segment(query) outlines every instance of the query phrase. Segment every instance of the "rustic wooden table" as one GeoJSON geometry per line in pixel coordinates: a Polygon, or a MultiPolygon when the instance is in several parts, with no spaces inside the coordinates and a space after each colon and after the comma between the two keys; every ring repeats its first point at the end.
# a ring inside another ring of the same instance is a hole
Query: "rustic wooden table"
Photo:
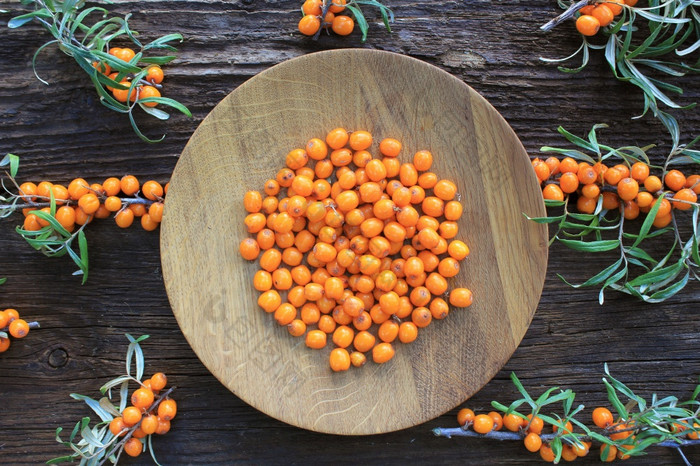
{"type": "MultiPolygon", "coordinates": [[[[552,0],[517,1],[508,4],[486,1],[431,1],[389,0],[397,18],[391,34],[381,29],[373,17],[369,40],[363,45],[357,32],[346,38],[323,36],[315,42],[296,32],[300,1],[118,1],[112,10],[135,13],[130,24],[147,38],[178,31],[186,37],[176,61],[166,68],[167,93],[188,105],[195,117],[174,116],[166,125],[144,120],[143,129],[151,136],[167,130],[166,141],[152,146],[142,142],[132,133],[127,119],[100,106],[88,80],[71,59],[53,50],[45,50],[38,63],[38,71],[51,85],[42,85],[31,73],[31,56],[49,37],[36,23],[14,30],[4,29],[0,65],[0,155],[11,151],[21,156],[20,180],[67,182],[77,176],[96,181],[129,173],[139,177],[167,180],[193,130],[217,102],[253,75],[286,59],[315,51],[343,47],[369,47],[411,55],[455,74],[487,98],[507,119],[532,155],[543,145],[562,145],[558,124],[580,135],[600,121],[612,126],[601,136],[612,145],[661,143],[654,155],[660,159],[669,147],[663,128],[653,119],[630,120],[642,108],[643,98],[636,89],[614,80],[600,56],[582,73],[566,76],[538,58],[563,56],[574,50],[579,41],[569,23],[545,34],[537,28],[558,12],[552,0]]],[[[70,428],[80,417],[91,414],[84,404],[68,397],[73,392],[97,397],[99,385],[122,372],[126,333],[152,335],[143,345],[148,367],[166,372],[177,387],[179,414],[170,433],[153,442],[162,464],[208,463],[415,462],[525,463],[534,459],[519,443],[434,437],[431,428],[456,426],[456,409],[423,425],[390,434],[362,437],[336,437],[293,428],[254,410],[223,387],[198,360],[181,333],[170,309],[161,276],[158,233],[148,233],[137,227],[122,231],[109,221],[96,222],[86,230],[90,246],[90,280],[84,286],[71,274],[75,267],[67,258],[49,259],[35,252],[13,231],[21,218],[15,215],[0,222],[1,275],[9,280],[0,289],[1,307],[14,307],[43,326],[0,356],[0,464],[38,463],[67,452],[53,440],[56,427],[70,428]]],[[[509,402],[518,396],[508,377],[513,370],[535,394],[553,385],[572,389],[588,410],[607,401],[601,379],[606,361],[614,375],[642,394],[690,396],[700,373],[700,288],[696,282],[665,303],[648,305],[622,294],[608,293],[604,306],[598,306],[596,289],[572,290],[556,277],[558,272],[579,283],[607,261],[554,246],[551,250],[547,278],[537,313],[521,345],[498,375],[466,404],[476,411],[488,411],[492,399],[509,402]]],[[[681,458],[671,449],[655,448],[634,464],[679,463],[681,458]]],[[[700,129],[700,114],[693,109],[678,114],[687,140],[700,129]]],[[[700,100],[697,77],[686,77],[681,103],[700,100]]],[[[22,7],[0,0],[0,21],[3,25],[22,7]]],[[[687,458],[700,461],[699,448],[686,449],[687,458]]]]}

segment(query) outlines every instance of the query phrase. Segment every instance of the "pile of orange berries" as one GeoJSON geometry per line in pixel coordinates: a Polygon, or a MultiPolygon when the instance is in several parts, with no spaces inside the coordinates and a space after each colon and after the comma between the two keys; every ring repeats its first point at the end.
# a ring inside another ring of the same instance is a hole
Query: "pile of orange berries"
{"type": "Polygon", "coordinates": [[[370,351],[375,363],[384,363],[394,356],[393,342],[410,343],[417,338],[419,329],[447,316],[451,306],[466,307],[472,303],[472,292],[466,288],[454,288],[447,295],[448,279],[458,274],[461,262],[469,253],[468,245],[456,238],[463,209],[454,182],[439,179],[430,169],[434,158],[426,149],[416,152],[411,163],[401,163],[398,158],[403,145],[396,139],[386,137],[377,145],[382,158],[374,158],[370,151],[374,137],[367,131],[348,132],[341,127],[329,132],[325,139],[313,138],[302,148],[291,150],[286,157],[286,166],[264,184],[263,193],[248,190],[244,195],[245,225],[253,237],[245,238],[238,247],[243,258],[251,261],[259,259],[260,269],[254,274],[253,285],[261,293],[257,302],[294,336],[305,336],[307,346],[314,349],[325,348],[329,334],[335,347],[330,354],[331,369],[340,371],[364,364],[370,351]]]}
{"type": "Polygon", "coordinates": [[[303,16],[298,25],[298,28],[301,33],[308,36],[312,36],[318,32],[320,28],[328,29],[329,28],[335,33],[342,36],[346,36],[352,33],[355,26],[355,22],[350,16],[340,14],[345,10],[346,0],[334,0],[323,17],[324,0],[305,0],[302,6],[303,16]]]}
{"type": "Polygon", "coordinates": [[[110,432],[117,437],[130,437],[123,443],[123,450],[130,456],[135,457],[140,455],[144,448],[142,439],[151,434],[165,435],[170,429],[170,424],[177,412],[177,403],[169,397],[170,390],[159,396],[160,392],[165,389],[167,382],[167,376],[160,372],[155,374],[149,379],[143,382],[140,387],[131,394],[131,404],[123,409],[120,416],[113,418],[109,425],[110,432]]]}
{"type": "Polygon", "coordinates": [[[578,10],[579,15],[576,21],[576,27],[578,32],[585,36],[592,36],[596,34],[600,28],[610,25],[613,21],[615,17],[621,13],[625,5],[629,7],[635,6],[638,0],[603,0],[585,6],[578,10]]]}
{"type": "MultiPolygon", "coordinates": [[[[149,65],[142,82],[138,83],[130,95],[128,89],[117,89],[110,86],[106,86],[116,100],[123,103],[127,102],[128,98],[132,102],[142,99],[154,97],[161,97],[161,93],[159,89],[162,88],[161,84],[164,78],[164,74],[160,66],[156,65],[149,65]]],[[[131,86],[131,80],[133,78],[126,73],[113,71],[108,63],[100,62],[94,62],[93,66],[106,76],[115,81],[127,87],[131,86]]],[[[109,54],[127,63],[131,63],[137,53],[131,48],[122,48],[114,47],[109,50],[109,54]]],[[[157,102],[147,102],[142,104],[149,107],[155,107],[157,102]]]]}
{"type": "Polygon", "coordinates": [[[589,214],[594,212],[601,196],[603,209],[611,210],[622,209],[625,219],[631,220],[637,218],[640,214],[649,212],[656,203],[660,203],[653,225],[660,228],[667,226],[672,220],[672,210],[689,210],[696,204],[700,190],[700,175],[694,174],[687,177],[679,170],[673,169],[667,172],[662,179],[655,175],[651,175],[649,166],[643,162],[636,162],[629,166],[623,163],[608,167],[600,162],[591,165],[586,162],[578,162],[569,156],[560,161],[557,157],[550,157],[543,161],[537,157],[531,162],[539,180],[543,185],[543,195],[545,199],[562,201],[567,194],[578,193],[576,207],[579,212],[589,214]]]}
{"type": "Polygon", "coordinates": [[[29,323],[23,319],[21,319],[17,310],[13,309],[6,309],[0,313],[0,333],[5,334],[0,336],[0,353],[7,351],[9,349],[11,342],[9,336],[16,338],[24,338],[29,332],[31,327],[29,323]]]}
{"type": "MultiPolygon", "coordinates": [[[[169,182],[162,186],[159,182],[152,180],[147,181],[141,185],[138,179],[132,175],[126,175],[120,179],[115,177],[108,178],[101,184],[90,184],[82,178],[73,179],[68,186],[43,181],[38,184],[26,182],[19,186],[19,195],[25,202],[39,206],[46,205],[53,193],[56,205],[54,217],[67,231],[72,232],[76,227],[90,222],[95,218],[106,218],[115,213],[115,221],[120,228],[127,228],[133,224],[135,218],[140,217],[141,226],[148,231],[156,230],[162,219],[164,204],[164,198],[169,186],[169,182]],[[120,194],[128,197],[119,197],[120,194]],[[143,196],[138,198],[139,193],[143,196]]],[[[23,228],[28,231],[37,231],[49,225],[49,222],[30,212],[40,210],[50,214],[50,207],[27,207],[22,210],[25,216],[23,228]]]]}

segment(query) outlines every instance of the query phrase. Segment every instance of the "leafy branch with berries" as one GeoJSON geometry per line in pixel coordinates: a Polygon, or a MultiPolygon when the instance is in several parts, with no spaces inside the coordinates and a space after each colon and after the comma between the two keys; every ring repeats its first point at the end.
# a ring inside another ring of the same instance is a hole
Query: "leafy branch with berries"
{"type": "Polygon", "coordinates": [[[22,4],[34,7],[33,11],[12,18],[7,25],[11,28],[18,28],[34,20],[43,26],[54,38],[43,45],[36,51],[32,59],[34,74],[41,82],[48,85],[37,73],[36,62],[40,53],[50,46],[57,46],[59,50],[71,57],[89,76],[103,105],[110,109],[127,115],[133,129],[140,138],[147,142],[160,142],[165,136],[153,140],[142,133],[134,116],[134,110],[139,108],[147,114],[160,120],[168,120],[171,114],[155,107],[160,104],[171,108],[191,117],[191,112],[179,101],[161,96],[164,73],[160,67],[175,59],[175,55],[147,55],[154,51],[176,52],[173,42],[183,42],[182,34],[168,34],[144,44],[137,38],[138,33],[129,27],[130,13],[123,17],[111,15],[107,9],[95,6],[87,8],[84,0],[22,0],[22,4]],[[128,41],[138,52],[128,47],[112,47],[112,41],[128,41]]]}
{"type": "Polygon", "coordinates": [[[696,104],[680,105],[671,98],[669,94],[682,94],[683,90],[680,86],[663,81],[651,73],[659,73],[668,77],[677,78],[700,71],[700,61],[687,63],[680,61],[700,49],[700,37],[696,34],[700,27],[700,16],[696,9],[696,2],[681,0],[649,0],[647,7],[636,6],[639,0],[585,0],[581,1],[559,0],[559,5],[567,11],[541,27],[546,31],[568,19],[575,17],[576,28],[582,35],[582,44],[572,55],[557,59],[540,58],[545,62],[562,64],[580,55],[582,62],[575,69],[560,64],[559,70],[569,73],[576,73],[585,68],[589,61],[591,51],[603,51],[605,59],[616,79],[633,84],[644,93],[644,108],[640,118],[649,111],[662,122],[671,135],[674,147],[679,144],[680,134],[676,118],[668,112],[661,109],[661,105],[674,109],[691,108],[696,104]],[[606,36],[605,41],[594,43],[590,38],[599,34],[606,36]]]}
{"type": "Polygon", "coordinates": [[[305,0],[301,8],[303,16],[299,22],[298,29],[303,35],[312,36],[315,41],[323,30],[330,30],[341,36],[348,36],[354,31],[356,22],[362,34],[362,42],[366,41],[369,29],[369,24],[362,10],[362,6],[375,8],[379,11],[383,23],[387,31],[391,32],[390,24],[395,20],[392,10],[377,0],[305,0]]]}
{"type": "Polygon", "coordinates": [[[515,374],[511,374],[511,380],[522,396],[508,405],[493,400],[491,404],[496,411],[477,415],[469,408],[460,409],[457,418],[460,428],[437,428],[432,431],[437,436],[449,437],[473,437],[507,441],[521,441],[529,452],[538,452],[543,460],[556,463],[563,459],[568,462],[587,455],[594,442],[600,444],[600,460],[606,462],[645,454],[647,449],[653,446],[676,448],[686,464],[690,465],[681,448],[700,445],[700,383],[695,389],[689,400],[681,402],[675,395],[661,398],[654,393],[649,401],[638,395],[625,384],[611,376],[606,363],[603,381],[609,401],[618,418],[607,407],[596,407],[592,412],[592,421],[595,427],[589,427],[575,417],[586,408],[583,404],[574,406],[575,394],[571,389],[562,390],[557,387],[550,388],[536,398],[527,391],[515,374]],[[545,413],[549,406],[561,403],[562,409],[560,413],[545,413]],[[504,426],[508,432],[500,432],[504,426]]]}
{"type": "Polygon", "coordinates": [[[692,147],[700,138],[671,152],[662,166],[650,165],[647,152],[651,147],[627,146],[616,148],[598,142],[597,130],[607,126],[598,124],[591,129],[586,138],[577,136],[560,127],[559,131],[575,148],[542,147],[541,152],[557,154],[564,159],[553,156],[543,160],[536,158],[531,162],[542,188],[545,204],[557,211],[545,217],[531,218],[535,222],[552,224],[556,228],[551,240],[575,250],[592,253],[604,253],[616,250],[621,254],[615,262],[575,287],[600,286],[599,301],[603,303],[604,291],[608,288],[630,294],[647,302],[661,302],[683,289],[689,281],[700,279],[700,231],[698,195],[700,191],[700,173],[687,176],[674,167],[683,165],[697,168],[700,152],[692,147]],[[657,241],[666,240],[666,253],[661,257],[654,258],[643,248],[653,237],[657,241]],[[689,224],[691,233],[685,237],[681,224],[689,224]],[[640,226],[633,222],[644,215],[646,216],[640,226]],[[651,173],[650,168],[658,171],[658,176],[651,173]],[[638,228],[629,228],[630,222],[638,228]]]}
{"type": "Polygon", "coordinates": [[[90,427],[91,417],[84,417],[77,423],[66,441],[62,440],[60,435],[63,429],[59,427],[56,431],[56,441],[75,451],[70,455],[50,459],[47,463],[52,464],[80,460],[81,464],[100,465],[110,462],[116,465],[122,453],[135,458],[148,449],[155,463],[159,464],[153,451],[152,436],[166,434],[170,429],[170,422],[177,414],[177,403],[170,396],[176,388],[172,386],[166,390],[167,376],[160,371],[148,379],[143,380],[145,365],[144,353],[140,345],[149,335],[136,338],[126,334],[129,343],[126,354],[125,374],[107,382],[99,389],[103,396],[98,400],[79,394],[71,394],[71,398],[84,401],[100,417],[100,422],[90,427]],[[116,406],[112,400],[112,389],[119,386],[119,400],[116,406]],[[135,383],[138,387],[129,397],[129,386],[135,383]]]}
{"type": "Polygon", "coordinates": [[[142,185],[134,175],[125,175],[121,179],[114,177],[107,178],[103,183],[88,183],[84,178],[75,178],[66,186],[45,181],[39,183],[27,182],[20,184],[15,180],[19,166],[19,157],[8,153],[0,162],[0,167],[10,167],[6,174],[10,187],[2,180],[1,184],[4,191],[0,196],[0,218],[9,217],[14,211],[22,211],[24,218],[22,226],[17,226],[16,231],[35,249],[50,257],[69,256],[79,268],[73,275],[81,275],[83,284],[87,280],[89,267],[87,239],[84,232],[85,227],[95,219],[102,219],[114,214],[115,223],[121,228],[129,228],[139,217],[142,228],[147,231],[156,230],[162,220],[165,196],[169,185],[164,186],[154,180],[147,181],[142,185]]]}

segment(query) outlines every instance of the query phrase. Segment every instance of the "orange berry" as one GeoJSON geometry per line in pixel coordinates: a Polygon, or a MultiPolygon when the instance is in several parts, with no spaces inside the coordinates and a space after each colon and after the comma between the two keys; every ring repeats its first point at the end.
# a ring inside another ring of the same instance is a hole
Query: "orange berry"
{"type": "Polygon", "coordinates": [[[634,199],[637,195],[639,191],[639,184],[635,179],[627,177],[620,180],[617,186],[617,193],[621,200],[628,201],[634,199]]]}
{"type": "Polygon", "coordinates": [[[685,176],[679,170],[673,169],[666,174],[664,178],[664,182],[668,188],[674,191],[678,191],[685,187],[686,180],[685,176]]]}
{"type": "Polygon", "coordinates": [[[613,21],[615,16],[611,10],[606,4],[601,4],[594,7],[590,14],[592,16],[598,20],[600,27],[604,27],[609,25],[613,21]]]}
{"type": "Polygon", "coordinates": [[[110,421],[109,428],[110,432],[115,436],[123,436],[129,428],[124,424],[122,417],[115,417],[110,421]]]}
{"type": "Polygon", "coordinates": [[[140,184],[136,177],[131,175],[127,175],[121,178],[120,185],[121,191],[128,196],[132,196],[138,192],[140,188],[140,184]]]}
{"type": "Polygon", "coordinates": [[[518,432],[520,429],[526,425],[526,421],[522,418],[512,413],[503,417],[503,423],[506,428],[510,431],[514,432],[518,432]]]}
{"type": "Polygon", "coordinates": [[[28,323],[23,319],[18,318],[9,323],[9,334],[15,338],[23,338],[29,333],[30,329],[28,323]]]}
{"type": "Polygon", "coordinates": [[[600,28],[600,23],[598,19],[593,16],[589,15],[581,15],[576,21],[576,28],[578,32],[585,36],[592,36],[596,34],[600,28]]]}
{"type": "Polygon", "coordinates": [[[623,0],[605,0],[604,3],[611,11],[615,16],[619,15],[622,11],[623,7],[625,4],[623,0]]]}
{"type": "Polygon", "coordinates": [[[542,444],[539,451],[540,455],[540,456],[544,461],[549,462],[553,462],[555,458],[555,455],[551,447],[547,444],[542,444]]]}
{"type": "Polygon", "coordinates": [[[123,450],[128,455],[132,457],[137,457],[142,453],[143,449],[143,444],[138,438],[132,437],[127,440],[123,446],[123,450]]]}
{"type": "Polygon", "coordinates": [[[674,201],[672,203],[673,208],[680,210],[688,210],[692,208],[692,203],[696,203],[698,199],[697,195],[694,191],[689,188],[683,188],[678,191],[673,197],[674,201]]]}
{"type": "Polygon", "coordinates": [[[142,387],[134,391],[131,396],[131,402],[133,406],[142,409],[148,409],[154,401],[154,393],[150,389],[142,387]]]}
{"type": "Polygon", "coordinates": [[[474,417],[473,423],[472,427],[475,432],[482,434],[486,434],[492,431],[494,426],[494,422],[492,418],[485,414],[479,414],[474,417]]]}
{"type": "MultiPolygon", "coordinates": [[[[379,149],[381,154],[387,157],[397,157],[402,149],[402,143],[396,139],[392,138],[385,138],[380,142],[379,149]]],[[[417,175],[416,180],[417,182],[417,175]]]]}
{"type": "Polygon", "coordinates": [[[331,25],[331,29],[337,34],[341,36],[346,36],[352,33],[354,26],[354,21],[351,17],[344,15],[338,15],[333,18],[331,25]]]}
{"type": "Polygon", "coordinates": [[[578,187],[580,183],[578,177],[575,173],[571,172],[566,172],[561,175],[559,179],[559,185],[562,192],[568,194],[574,192],[578,187]]]}
{"type": "Polygon", "coordinates": [[[458,424],[463,427],[466,426],[474,421],[475,415],[474,411],[468,408],[464,408],[459,410],[457,417],[458,424]]]}
{"type": "Polygon", "coordinates": [[[395,351],[391,343],[383,342],[376,345],[372,348],[372,357],[374,362],[380,364],[384,363],[392,359],[395,355],[395,351]]]}
{"type": "Polygon", "coordinates": [[[531,432],[524,438],[524,444],[527,450],[531,452],[535,452],[539,451],[542,446],[542,441],[539,435],[531,432]]]}
{"type": "Polygon", "coordinates": [[[151,382],[151,387],[156,393],[166,387],[167,382],[167,378],[165,374],[161,372],[158,372],[153,375],[150,380],[151,382]]]}
{"type": "Polygon", "coordinates": [[[158,406],[157,413],[159,418],[163,420],[169,421],[173,419],[177,412],[177,403],[172,399],[164,399],[158,406]]]}
{"type": "Polygon", "coordinates": [[[152,65],[147,68],[147,73],[145,77],[146,80],[152,83],[159,84],[163,82],[164,76],[163,70],[157,65],[152,65]]]}
{"type": "Polygon", "coordinates": [[[345,8],[346,0],[332,0],[331,5],[329,8],[329,11],[335,14],[342,12],[345,8]]]}
{"type": "Polygon", "coordinates": [[[133,406],[130,406],[125,408],[122,412],[122,418],[124,423],[127,427],[131,427],[137,424],[141,420],[142,416],[141,410],[133,406]]]}
{"type": "Polygon", "coordinates": [[[336,372],[348,370],[351,364],[349,352],[344,348],[336,348],[331,351],[329,359],[331,369],[336,372]]]}
{"type": "Polygon", "coordinates": [[[602,429],[604,429],[609,426],[613,424],[613,416],[609,409],[601,407],[598,407],[593,410],[593,424],[602,429]]]}
{"type": "Polygon", "coordinates": [[[320,20],[317,16],[311,15],[306,15],[301,18],[298,24],[298,29],[303,35],[310,36],[314,35],[320,28],[321,24],[320,20]]]}

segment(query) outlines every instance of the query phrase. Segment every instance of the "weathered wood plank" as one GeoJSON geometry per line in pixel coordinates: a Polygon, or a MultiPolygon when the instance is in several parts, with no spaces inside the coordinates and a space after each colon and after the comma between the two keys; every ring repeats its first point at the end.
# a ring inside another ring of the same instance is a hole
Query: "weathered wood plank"
{"type": "MultiPolygon", "coordinates": [[[[193,130],[218,101],[251,76],[286,59],[319,50],[364,46],[408,54],[455,74],[480,92],[504,115],[532,155],[543,145],[563,145],[555,130],[561,124],[579,135],[600,121],[612,125],[601,136],[614,145],[660,143],[651,154],[658,163],[670,147],[661,126],[651,118],[629,120],[641,110],[642,98],[635,88],[613,80],[599,56],[579,75],[564,75],[538,58],[564,56],[575,49],[577,40],[568,23],[545,35],[537,27],[556,13],[555,2],[540,0],[504,4],[488,1],[425,2],[390,0],[398,19],[390,35],[374,21],[368,44],[361,44],[356,34],[348,38],[326,37],[315,43],[297,34],[298,1],[147,1],[117,2],[115,10],[135,13],[130,23],[148,39],[171,31],[185,34],[178,60],[166,68],[166,94],[186,103],[195,115],[191,120],[176,114],[167,125],[144,120],[143,128],[150,135],[169,134],[163,144],[145,145],[131,132],[128,121],[100,106],[88,81],[68,57],[46,50],[39,59],[38,72],[52,84],[48,88],[32,77],[31,55],[49,37],[36,24],[3,32],[4,46],[0,56],[0,155],[10,151],[22,156],[21,179],[66,182],[78,175],[92,181],[128,173],[166,181],[193,130]]],[[[17,216],[0,222],[1,275],[9,279],[0,289],[0,307],[16,307],[26,317],[41,321],[43,327],[0,356],[3,415],[0,421],[0,463],[37,463],[65,452],[52,439],[55,427],[69,427],[89,410],[67,396],[72,392],[96,396],[100,385],[123,370],[124,333],[153,335],[144,345],[149,371],[164,370],[178,387],[180,413],[169,434],[154,441],[162,464],[250,462],[254,463],[404,461],[427,463],[471,460],[483,464],[519,464],[533,459],[520,445],[433,437],[429,428],[455,425],[454,411],[416,428],[375,437],[333,437],[291,428],[254,410],[227,391],[201,364],[180,333],[167,301],[160,272],[158,235],[135,228],[123,232],[108,221],[89,226],[91,277],[86,286],[68,275],[75,269],[67,259],[47,259],[34,252],[12,230],[20,221],[17,216]]],[[[490,399],[509,401],[517,396],[507,376],[513,370],[534,393],[554,385],[573,389],[588,409],[606,402],[601,382],[603,361],[609,363],[614,375],[642,394],[690,396],[700,370],[697,352],[700,347],[700,287],[695,283],[663,305],[644,305],[626,296],[607,293],[605,306],[597,306],[597,291],[568,289],[556,276],[557,272],[579,283],[608,260],[586,256],[555,246],[550,252],[549,272],[538,311],[520,347],[499,374],[467,403],[475,410],[488,411],[490,399]]],[[[656,448],[635,464],[678,463],[677,453],[656,448]]],[[[686,139],[699,132],[700,113],[692,109],[679,114],[686,139]]],[[[679,79],[687,92],[678,100],[686,104],[700,99],[698,76],[679,79]]],[[[18,2],[1,1],[0,9],[17,10],[18,2]]],[[[697,448],[686,451],[690,459],[700,460],[697,448]]],[[[0,22],[4,23],[13,15],[2,13],[0,22]]]]}

